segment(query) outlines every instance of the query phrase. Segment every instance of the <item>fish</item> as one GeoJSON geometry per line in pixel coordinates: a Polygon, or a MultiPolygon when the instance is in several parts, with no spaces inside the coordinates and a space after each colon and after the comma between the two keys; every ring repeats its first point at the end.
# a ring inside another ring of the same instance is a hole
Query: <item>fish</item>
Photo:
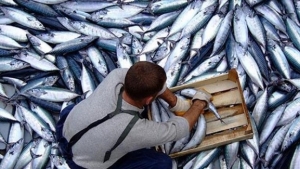
{"type": "Polygon", "coordinates": [[[218,31],[217,32],[214,43],[213,50],[211,54],[211,55],[215,55],[218,51],[219,52],[222,47],[226,42],[227,37],[228,38],[230,31],[230,27],[231,29],[232,22],[231,22],[233,17],[234,11],[232,10],[228,12],[220,24],[220,27],[218,31]]]}
{"type": "Polygon", "coordinates": [[[43,33],[37,35],[35,36],[45,42],[53,44],[58,44],[72,40],[73,40],[81,36],[81,34],[75,32],[65,31],[49,31],[51,32],[43,33]]]}
{"type": "Polygon", "coordinates": [[[26,27],[31,28],[37,30],[45,30],[45,28],[43,24],[38,20],[37,19],[37,18],[30,14],[26,12],[16,8],[12,7],[0,7],[0,8],[5,14],[8,17],[14,21],[20,24],[25,26],[26,27]]]}
{"type": "Polygon", "coordinates": [[[225,120],[224,122],[223,120],[219,114],[215,106],[212,102],[208,102],[208,110],[212,112],[217,118],[219,120],[224,124],[226,124],[225,120]]]}
{"type": "Polygon", "coordinates": [[[281,149],[280,147],[281,152],[285,151],[287,149],[293,144],[295,143],[295,141],[299,139],[299,119],[300,119],[298,115],[297,119],[296,117],[291,124],[291,125],[288,129],[288,130],[285,134],[283,141],[281,145],[281,149]]]}
{"type": "Polygon", "coordinates": [[[27,42],[28,40],[27,36],[25,35],[29,32],[25,30],[14,26],[8,25],[0,25],[0,34],[9,37],[18,42],[27,42]]]}
{"type": "Polygon", "coordinates": [[[220,154],[221,150],[221,148],[220,147],[216,147],[218,148],[211,149],[204,151],[203,151],[197,156],[195,161],[192,167],[192,169],[200,168],[204,168],[206,166],[216,158],[214,157],[216,157],[220,154]]]}
{"type": "Polygon", "coordinates": [[[275,127],[277,123],[281,117],[283,113],[283,112],[287,105],[285,104],[279,106],[274,110],[273,110],[265,122],[261,130],[259,138],[260,138],[259,143],[261,145],[265,142],[268,137],[275,127]]]}
{"type": "Polygon", "coordinates": [[[245,7],[243,6],[236,6],[234,13],[233,20],[233,31],[236,42],[240,44],[243,48],[247,48],[247,46],[249,42],[248,33],[248,29],[246,19],[245,7]]]}
{"type": "Polygon", "coordinates": [[[200,144],[201,144],[201,143],[204,138],[206,134],[206,130],[207,126],[206,125],[206,121],[203,115],[204,114],[201,114],[198,119],[197,124],[197,128],[196,126],[195,132],[188,142],[185,145],[182,149],[182,151],[190,149],[195,147],[200,144]]]}
{"type": "Polygon", "coordinates": [[[62,102],[69,101],[79,96],[78,94],[69,90],[62,88],[54,87],[50,87],[50,86],[48,87],[36,87],[32,89],[27,90],[26,93],[27,94],[34,97],[45,100],[55,102],[62,102]]]}
{"type": "Polygon", "coordinates": [[[8,149],[8,153],[6,153],[1,161],[0,166],[1,169],[13,169],[13,168],[17,161],[19,156],[20,156],[21,152],[23,148],[24,140],[24,138],[21,138],[21,139],[11,145],[8,149]]]}
{"type": "Polygon", "coordinates": [[[7,36],[0,34],[1,43],[0,44],[0,48],[3,49],[10,50],[15,49],[19,49],[26,48],[26,46],[23,46],[19,43],[13,39],[7,36]]]}
{"type": "Polygon", "coordinates": [[[181,83],[184,83],[190,80],[194,77],[195,77],[199,76],[213,68],[217,65],[224,56],[225,55],[225,51],[223,50],[224,51],[219,54],[215,55],[208,58],[204,61],[197,67],[194,69],[187,75],[183,78],[181,83]]]}
{"type": "Polygon", "coordinates": [[[28,109],[20,105],[16,108],[19,109],[20,116],[23,116],[26,121],[34,131],[40,135],[40,136],[46,140],[51,142],[55,141],[55,138],[53,133],[45,122],[38,116],[35,113],[28,109]]]}
{"type": "Polygon", "coordinates": [[[173,23],[170,29],[168,36],[174,35],[176,33],[182,30],[191,20],[200,10],[201,9],[202,1],[197,0],[192,3],[191,3],[184,8],[176,18],[173,23]]]}
{"type": "Polygon", "coordinates": [[[40,14],[46,16],[53,17],[57,17],[60,15],[53,9],[52,9],[49,5],[33,1],[19,0],[15,0],[16,3],[21,6],[25,7],[29,10],[35,13],[40,14]]]}
{"type": "Polygon", "coordinates": [[[30,52],[26,50],[25,50],[23,51],[22,51],[16,55],[12,56],[16,59],[21,60],[30,64],[30,66],[36,69],[44,71],[57,71],[59,70],[56,65],[55,65],[51,62],[49,60],[45,59],[42,57],[34,53],[30,52]]]}
{"type": "Polygon", "coordinates": [[[61,43],[57,44],[52,50],[44,54],[56,54],[54,55],[60,54],[64,54],[68,53],[81,49],[85,47],[97,39],[99,37],[91,36],[86,36],[82,37],[76,38],[72,40],[71,40],[61,43]]]}
{"type": "Polygon", "coordinates": [[[299,159],[298,161],[299,157],[299,146],[297,146],[293,155],[292,158],[290,165],[290,168],[292,169],[296,169],[299,164],[299,159]]]}
{"type": "Polygon", "coordinates": [[[32,46],[38,54],[42,55],[48,60],[53,63],[55,63],[56,59],[57,58],[53,55],[49,54],[45,55],[45,53],[50,52],[53,48],[47,43],[35,36],[30,34],[26,34],[28,40],[31,44],[32,46]]]}

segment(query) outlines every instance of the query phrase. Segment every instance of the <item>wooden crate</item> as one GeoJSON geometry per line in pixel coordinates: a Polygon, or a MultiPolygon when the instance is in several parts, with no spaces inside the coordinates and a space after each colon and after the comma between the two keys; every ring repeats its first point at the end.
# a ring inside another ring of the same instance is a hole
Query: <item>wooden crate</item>
{"type": "Polygon", "coordinates": [[[192,87],[197,89],[198,88],[204,89],[212,94],[212,103],[216,106],[219,113],[223,120],[226,124],[222,123],[215,117],[213,113],[207,110],[204,114],[207,124],[206,136],[205,137],[201,144],[194,148],[170,154],[170,157],[174,158],[197,152],[213,148],[234,142],[248,139],[253,137],[253,133],[252,126],[251,122],[249,118],[249,114],[246,106],[241,87],[236,70],[232,69],[233,70],[229,70],[227,74],[220,75],[209,79],[193,83],[170,88],[171,91],[175,92],[179,90],[192,87]]]}

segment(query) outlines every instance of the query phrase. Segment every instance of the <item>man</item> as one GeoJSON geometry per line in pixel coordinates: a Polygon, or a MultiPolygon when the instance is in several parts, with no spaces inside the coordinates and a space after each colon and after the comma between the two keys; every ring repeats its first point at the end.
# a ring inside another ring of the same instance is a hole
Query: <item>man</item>
{"type": "Polygon", "coordinates": [[[58,124],[57,137],[64,155],[71,168],[96,168],[104,169],[108,168],[112,169],[123,168],[144,168],[167,169],[172,167],[172,162],[170,157],[162,153],[148,148],[158,145],[177,140],[187,135],[194,125],[207,103],[211,98],[210,94],[203,91],[197,92],[192,100],[192,105],[189,101],[181,99],[172,93],[166,86],[166,75],[163,68],[153,63],[144,61],[141,61],[136,63],[128,69],[122,68],[113,70],[102,82],[90,96],[78,104],[70,111],[71,107],[67,107],[61,114],[61,118],[58,124]],[[183,116],[175,116],[168,121],[163,123],[159,123],[141,118],[140,115],[143,111],[145,106],[150,104],[157,97],[164,99],[169,105],[172,111],[187,111],[183,116]]]}

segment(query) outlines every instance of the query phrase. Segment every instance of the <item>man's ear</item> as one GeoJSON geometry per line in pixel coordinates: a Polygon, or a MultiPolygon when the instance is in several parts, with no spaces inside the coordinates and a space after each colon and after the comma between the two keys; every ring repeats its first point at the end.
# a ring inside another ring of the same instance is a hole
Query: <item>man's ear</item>
{"type": "Polygon", "coordinates": [[[148,105],[153,101],[154,97],[152,96],[147,96],[149,97],[145,98],[145,104],[148,105]]]}

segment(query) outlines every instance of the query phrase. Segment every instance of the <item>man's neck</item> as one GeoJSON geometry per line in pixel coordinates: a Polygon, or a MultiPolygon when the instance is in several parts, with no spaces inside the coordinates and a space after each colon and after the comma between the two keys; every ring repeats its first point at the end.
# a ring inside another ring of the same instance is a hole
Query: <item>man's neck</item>
{"type": "Polygon", "coordinates": [[[125,91],[123,91],[122,94],[122,98],[127,102],[132,105],[137,107],[141,109],[143,108],[143,104],[134,100],[129,97],[125,91]]]}

